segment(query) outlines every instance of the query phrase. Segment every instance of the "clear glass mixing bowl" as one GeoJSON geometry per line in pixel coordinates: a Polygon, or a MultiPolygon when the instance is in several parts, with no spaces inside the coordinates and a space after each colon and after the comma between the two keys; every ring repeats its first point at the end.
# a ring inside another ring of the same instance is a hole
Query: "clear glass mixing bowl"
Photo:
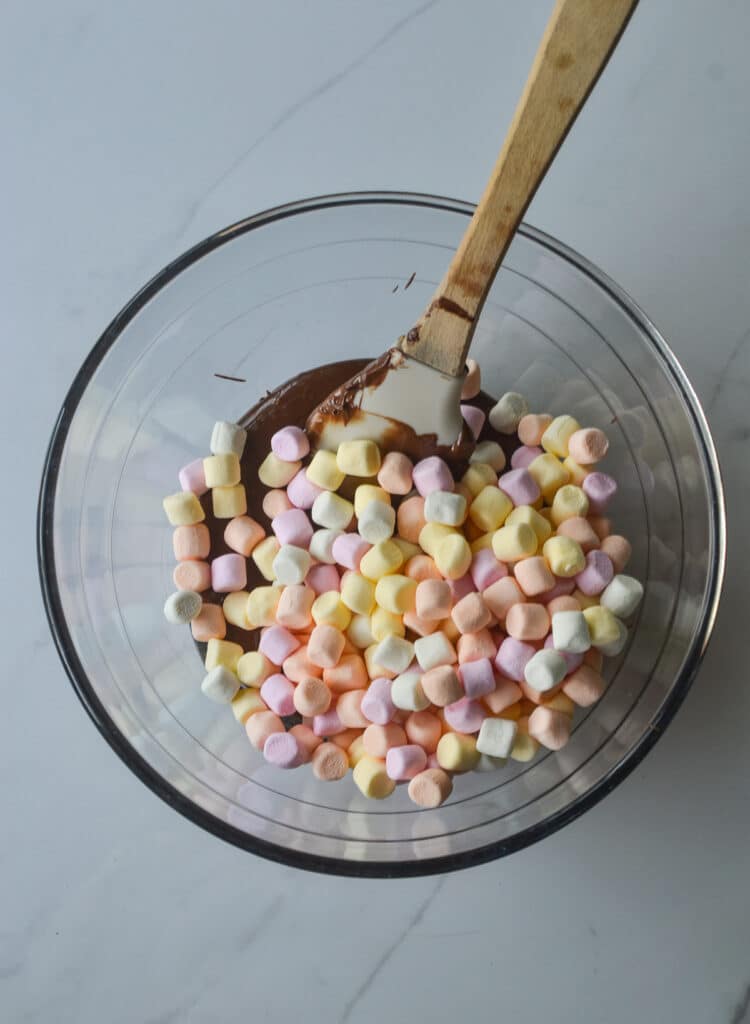
{"type": "Polygon", "coordinates": [[[674,356],[649,320],[619,288],[577,254],[528,226],[517,235],[484,308],[473,345],[489,393],[519,390],[536,410],[571,411],[584,423],[606,429],[621,487],[611,516],[635,544],[630,571],[646,584],[645,599],[626,651],[609,667],[607,693],[596,706],[578,715],[571,741],[564,749],[493,773],[458,776],[450,802],[436,810],[416,810],[402,787],[384,803],[363,799],[350,780],[320,784],[306,768],[284,773],[265,765],[229,712],[201,695],[202,666],[188,630],[167,625],[161,607],[172,586],[171,531],[162,515],[161,496],[175,489],[177,468],[206,451],[213,420],[238,418],[265,392],[305,368],[348,357],[377,355],[416,319],[441,276],[473,210],[469,204],[424,195],[363,193],[319,198],[271,210],[228,228],[194,247],[147,284],[109,326],[80,370],[61,411],[50,445],[39,502],[39,565],[48,615],[61,657],[79,697],[107,741],[136,774],[168,803],[211,832],[248,850],[296,866],[346,874],[400,876],[459,868],[517,850],[570,821],[612,789],[640,760],[669,722],[690,684],[712,630],[726,555],[723,495],[714,447],[698,401],[674,356]],[[245,385],[216,377],[217,373],[247,378],[245,385]]]}

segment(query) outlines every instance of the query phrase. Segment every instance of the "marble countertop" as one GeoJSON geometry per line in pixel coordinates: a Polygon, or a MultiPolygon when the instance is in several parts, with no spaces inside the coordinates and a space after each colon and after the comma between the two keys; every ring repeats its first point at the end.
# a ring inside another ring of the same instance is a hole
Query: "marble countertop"
{"type": "Polygon", "coordinates": [[[67,681],[48,634],[35,574],[35,502],[46,443],[68,384],[103,327],[144,281],[193,242],[245,215],[304,195],[388,187],[476,199],[509,119],[551,2],[409,0],[260,3],[256,0],[95,2],[91,0],[10,0],[0,38],[0,102],[3,249],[0,318],[5,358],[0,407],[6,480],[2,517],[5,538],[2,604],[6,643],[0,758],[4,836],[0,849],[0,1000],[6,1022],[142,1024],[314,1020],[347,1024],[470,1016],[485,1021],[627,1024],[634,1020],[696,1024],[750,1021],[750,889],[747,882],[750,689],[745,672],[748,542],[742,515],[748,501],[747,451],[750,392],[750,220],[747,185],[750,9],[738,0],[645,0],[527,218],[592,259],[630,292],[667,336],[703,400],[722,461],[728,500],[730,566],[714,640],[689,698],[653,752],[613,794],[565,830],[510,858],[451,876],[404,881],[327,880],[248,857],[176,815],[130,774],[92,727],[67,681]]]}

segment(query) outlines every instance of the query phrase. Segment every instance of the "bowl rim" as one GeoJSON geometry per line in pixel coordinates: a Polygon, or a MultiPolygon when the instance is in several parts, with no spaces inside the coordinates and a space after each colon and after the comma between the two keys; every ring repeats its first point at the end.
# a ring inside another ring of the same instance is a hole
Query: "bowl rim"
{"type": "Polygon", "coordinates": [[[687,653],[683,669],[660,710],[633,748],[590,790],[544,820],[512,836],[463,853],[403,862],[345,860],[289,849],[248,834],[203,809],[165,780],[127,741],[101,703],[77,655],[63,612],[55,566],[53,520],[58,475],[69,428],[91,377],[126,326],[149,301],[184,270],[220,246],[252,230],[295,215],[328,208],[372,204],[419,206],[471,216],[475,204],[431,194],[400,191],[358,191],[318,196],[280,205],[244,218],[198,242],[152,277],[115,316],[91,349],[70,386],[55,423],[44,462],[37,508],[37,565],[47,619],[61,662],[81,703],[108,744],[137,777],[170,806],[208,832],[240,848],[279,863],[321,873],[374,878],[426,876],[470,867],[513,853],[557,831],[595,805],[629,775],[657,741],[681,705],[693,681],[713,631],[724,578],[726,559],[726,509],[720,468],[716,450],[701,403],[674,353],[649,317],[621,287],[579,253],[538,229],[522,223],[518,232],[568,262],[602,289],[642,329],[662,360],[689,413],[708,469],[707,479],[716,550],[709,569],[708,592],[710,596],[687,653]]]}

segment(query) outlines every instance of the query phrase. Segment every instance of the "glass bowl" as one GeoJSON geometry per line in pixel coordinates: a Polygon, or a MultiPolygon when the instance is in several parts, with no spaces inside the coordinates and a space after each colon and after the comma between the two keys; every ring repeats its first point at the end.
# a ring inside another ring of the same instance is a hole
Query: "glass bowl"
{"type": "Polygon", "coordinates": [[[172,586],[173,553],[160,499],[177,488],[177,468],[206,451],[213,421],[239,418],[262,394],[303,369],[345,358],[377,355],[415,320],[441,277],[473,210],[469,204],[425,195],[361,193],[318,198],[274,209],[229,227],[191,249],[150,281],[109,325],[75,378],[54,430],[42,479],[38,527],[40,577],[55,642],[76,691],[100,731],[126,764],[165,801],[206,829],[246,850],[297,866],[351,875],[403,876],[455,869],[513,852],[573,820],[621,781],[659,737],[687,692],[710,636],[719,598],[725,554],[724,504],[716,455],[700,405],[674,356],[647,317],[613,282],[568,248],[526,225],[519,232],[489,295],[472,345],[488,392],[521,391],[536,410],[571,411],[585,424],[603,427],[612,441],[609,456],[622,484],[611,517],[634,542],[630,572],[645,583],[645,598],[625,651],[609,666],[607,691],[598,704],[578,714],[569,745],[495,772],[458,776],[451,799],[437,810],[417,810],[402,787],[383,803],[362,798],[350,779],[322,784],[305,768],[285,773],[264,764],[229,711],[202,697],[202,665],[188,629],[167,625],[161,607],[172,586]]]}

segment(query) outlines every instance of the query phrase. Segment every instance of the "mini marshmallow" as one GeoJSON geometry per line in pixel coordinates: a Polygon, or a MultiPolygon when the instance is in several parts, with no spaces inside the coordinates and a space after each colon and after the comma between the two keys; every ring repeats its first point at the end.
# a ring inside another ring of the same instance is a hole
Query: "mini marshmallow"
{"type": "Polygon", "coordinates": [[[176,587],[181,590],[190,590],[201,593],[210,587],[210,567],[208,563],[201,561],[192,561],[180,562],[173,571],[173,581],[176,587]]]}
{"type": "Polygon", "coordinates": [[[268,488],[282,488],[288,485],[301,468],[301,462],[287,462],[279,459],[271,450],[258,467],[258,479],[268,488]]]}
{"type": "Polygon", "coordinates": [[[381,487],[370,484],[361,484],[356,487],[354,494],[354,507],[356,518],[360,517],[369,503],[373,501],[381,501],[387,504],[390,504],[390,497],[387,491],[381,487]]]}
{"type": "Polygon", "coordinates": [[[247,600],[247,617],[253,628],[265,627],[274,625],[276,621],[276,610],[284,587],[278,585],[255,587],[250,593],[247,600]]]}
{"type": "Polygon", "coordinates": [[[405,637],[405,628],[401,614],[393,612],[385,608],[378,606],[373,610],[370,621],[371,623],[371,631],[377,644],[389,636],[405,637]]]}
{"type": "Polygon", "coordinates": [[[563,466],[569,474],[569,482],[581,488],[584,478],[592,471],[589,467],[581,466],[568,455],[562,462],[563,466]]]}
{"type": "Polygon", "coordinates": [[[202,522],[198,524],[181,526],[176,527],[173,533],[173,549],[175,557],[178,561],[193,560],[203,560],[208,557],[210,550],[210,535],[208,529],[202,522]]]}
{"type": "Polygon", "coordinates": [[[476,552],[473,556],[470,568],[470,574],[475,587],[480,591],[487,589],[490,585],[508,574],[507,567],[496,559],[491,549],[485,549],[476,552]]]}
{"type": "Polygon", "coordinates": [[[437,707],[444,707],[461,699],[464,693],[459,677],[453,667],[446,665],[442,665],[431,669],[424,673],[421,680],[423,691],[430,702],[437,707]]]}
{"type": "Polygon", "coordinates": [[[485,695],[483,699],[485,704],[493,715],[499,715],[507,712],[512,707],[517,704],[523,695],[520,687],[516,682],[497,675],[495,689],[490,693],[485,695]]]}
{"type": "Polygon", "coordinates": [[[557,534],[569,537],[579,543],[585,554],[594,549],[600,547],[600,540],[586,518],[579,516],[574,516],[566,519],[557,526],[557,534]]]}
{"type": "Polygon", "coordinates": [[[545,601],[548,613],[551,619],[557,613],[563,611],[581,611],[582,608],[579,602],[571,595],[561,595],[549,601],[545,601]]]}
{"type": "Polygon", "coordinates": [[[398,536],[394,536],[392,539],[401,552],[404,565],[413,558],[424,554],[418,544],[413,544],[398,536]]]}
{"type": "Polygon", "coordinates": [[[281,666],[286,658],[299,648],[300,642],[293,634],[284,627],[276,625],[266,628],[263,632],[259,641],[258,650],[268,658],[274,665],[281,666]]]}
{"type": "Polygon", "coordinates": [[[472,551],[466,539],[460,534],[455,534],[450,536],[446,536],[437,543],[433,555],[436,566],[443,576],[451,580],[456,580],[467,574],[472,560],[472,551]]]}
{"type": "Polygon", "coordinates": [[[463,382],[460,396],[462,401],[464,401],[475,398],[479,393],[481,389],[481,371],[477,361],[469,357],[466,361],[466,373],[463,382]]]}
{"type": "Polygon", "coordinates": [[[244,726],[252,715],[267,711],[266,705],[262,700],[257,690],[245,689],[240,689],[232,701],[232,711],[235,718],[238,722],[244,726]]]}
{"type": "Polygon", "coordinates": [[[418,462],[413,468],[413,484],[421,496],[425,497],[433,491],[452,491],[454,487],[454,481],[450,469],[443,459],[436,456],[432,456],[418,462]]]}
{"type": "Polygon", "coordinates": [[[349,770],[349,764],[347,753],[332,743],[322,743],[314,751],[311,758],[311,764],[314,775],[321,781],[334,781],[343,778],[349,770]]]}
{"type": "Polygon", "coordinates": [[[471,496],[476,497],[486,486],[496,486],[497,480],[497,473],[490,464],[478,461],[474,462],[470,461],[470,465],[461,479],[462,486],[466,488],[471,496]]]}
{"type": "Polygon", "coordinates": [[[414,651],[418,662],[423,672],[440,665],[451,665],[456,663],[457,659],[456,651],[449,639],[441,631],[418,639],[414,643],[414,651]]]}
{"type": "Polygon", "coordinates": [[[545,593],[555,586],[555,578],[544,557],[535,556],[517,563],[514,569],[514,575],[517,582],[527,597],[534,597],[545,593]]]}
{"type": "Polygon", "coordinates": [[[412,482],[413,464],[407,456],[398,452],[390,452],[384,456],[377,478],[379,485],[390,494],[405,495],[412,489],[413,481],[412,482]]]}
{"type": "Polygon", "coordinates": [[[224,539],[227,546],[240,555],[248,557],[266,535],[265,531],[262,526],[249,516],[241,515],[230,520],[224,530],[224,539]]]}
{"type": "Polygon", "coordinates": [[[381,501],[375,501],[369,502],[358,519],[357,528],[360,536],[370,544],[375,544],[389,539],[393,534],[395,528],[396,514],[392,506],[381,501]]]}
{"type": "Polygon", "coordinates": [[[521,523],[525,523],[533,529],[537,537],[539,547],[551,536],[552,530],[550,522],[536,510],[529,506],[518,506],[512,510],[505,521],[505,525],[517,525],[521,523]]]}
{"type": "Polygon", "coordinates": [[[346,727],[341,720],[335,708],[329,708],[327,711],[313,716],[312,730],[315,735],[320,738],[330,738],[346,731],[346,727]]]}
{"type": "Polygon", "coordinates": [[[421,681],[421,673],[417,671],[406,671],[396,676],[392,683],[391,692],[391,700],[396,708],[408,711],[417,711],[424,710],[429,706],[430,702],[424,692],[421,681]]]}
{"type": "Polygon", "coordinates": [[[458,535],[459,531],[455,527],[447,526],[443,524],[435,523],[427,523],[420,532],[419,537],[419,542],[420,548],[434,559],[438,543],[445,538],[458,535]]]}
{"type": "Polygon", "coordinates": [[[414,656],[414,645],[405,639],[391,634],[379,642],[373,654],[374,663],[395,674],[405,673],[414,656]]]}
{"type": "Polygon", "coordinates": [[[323,493],[323,488],[317,486],[308,478],[306,470],[302,467],[289,482],[286,489],[286,494],[292,506],[306,510],[310,510],[318,496],[323,493]]]}
{"type": "Polygon", "coordinates": [[[608,451],[609,443],[604,432],[596,428],[584,428],[575,432],[568,438],[568,450],[570,457],[582,466],[587,466],[602,460],[608,451]]]}
{"type": "Polygon", "coordinates": [[[343,652],[346,640],[342,632],[334,627],[326,624],[315,625],[308,641],[308,657],[313,663],[324,669],[334,667],[338,662],[343,652]]]}
{"type": "Polygon", "coordinates": [[[244,589],[247,583],[246,561],[241,555],[232,553],[220,556],[211,561],[211,581],[212,589],[217,593],[227,593],[244,589]]]}
{"type": "Polygon", "coordinates": [[[512,453],[510,465],[512,469],[527,469],[535,459],[543,454],[543,448],[536,446],[521,446],[512,453]]]}
{"type": "Polygon", "coordinates": [[[411,712],[407,717],[404,726],[407,738],[409,742],[418,744],[429,754],[436,750],[442,731],[441,721],[437,716],[429,711],[411,712]]]}
{"type": "Polygon", "coordinates": [[[531,761],[536,754],[539,748],[539,743],[526,732],[521,732],[519,728],[512,748],[510,754],[511,759],[522,763],[531,761]]]}
{"type": "Polygon", "coordinates": [[[477,444],[469,459],[470,463],[481,463],[490,466],[494,471],[499,472],[505,468],[506,462],[506,456],[500,444],[495,441],[489,440],[485,440],[477,444]]]}
{"type": "Polygon", "coordinates": [[[485,718],[482,723],[476,743],[477,750],[482,754],[495,758],[505,758],[509,756],[515,740],[518,726],[515,722],[499,718],[485,718]]]}
{"type": "Polygon", "coordinates": [[[201,689],[204,695],[216,703],[229,704],[238,692],[240,685],[239,681],[234,673],[221,664],[210,670],[204,678],[201,684],[201,689]]]}
{"type": "Polygon", "coordinates": [[[569,452],[568,444],[571,436],[580,429],[580,425],[572,416],[562,415],[554,418],[544,432],[540,442],[544,450],[561,458],[565,458],[569,452]]]}
{"type": "Polygon", "coordinates": [[[367,688],[369,680],[364,660],[359,654],[344,653],[335,667],[323,670],[323,680],[332,692],[338,694],[351,690],[367,688]]]}
{"type": "Polygon", "coordinates": [[[450,614],[452,603],[451,591],[447,582],[441,579],[425,579],[417,585],[415,593],[415,602],[416,614],[421,618],[427,620],[441,620],[450,614]]]}
{"type": "Polygon", "coordinates": [[[503,526],[494,532],[492,539],[492,549],[497,559],[504,562],[515,562],[534,555],[537,549],[537,536],[533,529],[525,523],[503,526]]]}
{"type": "Polygon", "coordinates": [[[239,661],[244,652],[241,645],[221,639],[212,638],[207,641],[204,663],[207,672],[221,664],[236,675],[239,661]]]}
{"type": "Polygon", "coordinates": [[[584,517],[588,514],[589,502],[585,492],[574,484],[565,484],[556,491],[551,508],[551,520],[556,527],[566,520],[575,517],[584,517]]]}
{"type": "Polygon", "coordinates": [[[239,458],[234,452],[214,455],[203,459],[204,477],[209,488],[220,486],[232,486],[240,483],[241,475],[239,458]]]}
{"type": "Polygon", "coordinates": [[[558,750],[568,742],[571,730],[571,724],[570,717],[563,712],[546,707],[539,706],[530,715],[528,725],[529,735],[547,749],[558,750]]]}
{"type": "Polygon", "coordinates": [[[272,563],[274,576],[278,582],[286,585],[299,584],[304,581],[312,562],[309,552],[302,548],[287,544],[281,546],[272,563]]]}
{"type": "Polygon", "coordinates": [[[594,515],[601,515],[614,497],[618,489],[616,481],[607,474],[599,472],[591,472],[585,478],[581,487],[589,500],[589,511],[594,515]]]}
{"type": "Polygon", "coordinates": [[[276,555],[279,553],[281,545],[275,536],[269,536],[256,545],[251,553],[251,557],[257,568],[263,577],[270,582],[275,579],[275,574],[273,566],[276,555]]]}
{"type": "Polygon", "coordinates": [[[291,545],[301,548],[308,548],[313,534],[313,528],[305,512],[300,509],[294,508],[280,514],[273,519],[271,525],[273,532],[279,541],[280,545],[291,545]]]}
{"type": "Polygon", "coordinates": [[[496,682],[492,662],[486,657],[461,664],[458,672],[466,697],[474,700],[492,693],[496,687],[496,682]]]}
{"type": "Polygon", "coordinates": [[[331,551],[334,560],[340,565],[348,569],[358,571],[362,557],[369,551],[372,545],[355,533],[341,533],[334,541],[331,551]]]}
{"type": "Polygon", "coordinates": [[[474,736],[453,732],[449,732],[442,736],[437,746],[436,755],[437,761],[441,768],[446,771],[463,772],[472,770],[476,766],[480,755],[476,748],[476,740],[474,736]]]}
{"type": "Polygon", "coordinates": [[[246,733],[251,744],[256,749],[262,751],[269,736],[286,732],[280,717],[273,712],[267,710],[253,715],[247,720],[245,725],[246,733]]]}
{"type": "Polygon", "coordinates": [[[409,783],[408,792],[410,798],[417,806],[427,809],[437,808],[448,799],[452,790],[452,782],[449,775],[439,767],[429,768],[414,776],[409,783]]]}
{"type": "Polygon", "coordinates": [[[403,623],[406,630],[410,630],[415,633],[420,637],[426,636],[436,631],[439,627],[440,620],[430,620],[422,619],[414,612],[405,612],[402,618],[403,623]]]}
{"type": "Polygon", "coordinates": [[[367,727],[362,735],[364,750],[368,756],[382,759],[386,757],[388,750],[394,747],[404,745],[407,741],[407,736],[402,726],[393,722],[384,725],[374,724],[367,727]]]}
{"type": "Polygon", "coordinates": [[[337,466],[343,474],[358,477],[371,477],[376,475],[381,466],[381,456],[380,449],[373,440],[353,440],[343,442],[339,445],[336,455],[337,466]]]}
{"type": "Polygon", "coordinates": [[[297,738],[289,732],[274,733],[267,737],[262,749],[264,759],[270,764],[282,769],[291,769],[297,767],[306,760],[297,738]]]}
{"type": "Polygon", "coordinates": [[[354,516],[354,508],[353,504],[339,495],[325,489],[314,501],[311,512],[311,517],[316,524],[325,528],[343,531],[348,527],[354,516]]]}
{"type": "Polygon", "coordinates": [[[391,698],[391,680],[381,676],[372,680],[362,698],[361,707],[362,714],[372,723],[380,725],[386,725],[393,719],[396,709],[391,698]]]}
{"type": "Polygon", "coordinates": [[[222,607],[225,618],[227,622],[244,630],[249,630],[252,628],[249,620],[247,617],[247,600],[249,596],[248,592],[243,590],[228,593],[223,602],[222,607]]]}
{"type": "Polygon", "coordinates": [[[522,641],[539,641],[545,638],[550,626],[550,618],[546,608],[542,604],[534,603],[519,603],[510,608],[506,617],[505,628],[508,635],[522,641]]]}
{"type": "Polygon", "coordinates": [[[338,538],[346,536],[342,531],[328,528],[324,528],[313,532],[309,542],[308,549],[312,557],[318,561],[327,564],[332,565],[336,564],[337,560],[333,552],[333,545],[338,538]]]}
{"type": "Polygon", "coordinates": [[[434,579],[438,580],[442,579],[433,559],[429,556],[420,552],[408,561],[404,567],[404,574],[418,582],[421,582],[428,579],[434,579]]]}
{"type": "Polygon", "coordinates": [[[197,496],[191,491],[182,491],[164,498],[162,504],[170,524],[174,526],[187,526],[202,522],[205,518],[205,513],[197,496]]]}
{"type": "Polygon", "coordinates": [[[531,506],[539,499],[541,491],[537,482],[527,469],[520,468],[510,470],[502,474],[498,479],[498,488],[507,495],[515,506],[531,506]]]}
{"type": "Polygon", "coordinates": [[[324,714],[329,709],[331,702],[331,694],[323,681],[313,677],[309,677],[297,683],[294,693],[294,705],[297,712],[305,717],[313,717],[324,714]]]}
{"type": "Polygon", "coordinates": [[[600,548],[611,560],[616,573],[622,573],[628,562],[632,552],[632,548],[630,542],[624,537],[617,535],[610,535],[601,540],[600,548]]]}
{"type": "Polygon", "coordinates": [[[381,578],[377,583],[375,590],[375,600],[379,606],[394,614],[401,615],[408,611],[413,611],[415,607],[415,597],[417,586],[415,581],[406,576],[398,574],[392,574],[381,578]]]}
{"type": "Polygon", "coordinates": [[[459,664],[463,664],[485,658],[494,659],[497,651],[497,646],[489,630],[484,629],[474,633],[469,633],[459,636],[457,643],[457,652],[459,664]]]}
{"type": "Polygon", "coordinates": [[[221,606],[204,602],[200,611],[191,621],[191,630],[193,638],[199,642],[206,642],[212,638],[223,639],[226,635],[226,623],[221,606]]]}
{"type": "Polygon", "coordinates": [[[604,693],[605,685],[600,673],[590,666],[583,664],[564,680],[562,691],[577,705],[581,707],[588,707],[595,703],[604,693]]]}
{"type": "Polygon", "coordinates": [[[582,593],[588,596],[595,596],[601,593],[614,577],[614,569],[608,556],[600,550],[594,548],[585,557],[585,568],[575,576],[575,581],[578,588],[582,593]]]}
{"type": "MultiPolygon", "coordinates": [[[[559,650],[558,652],[566,663],[566,675],[576,670],[583,662],[584,654],[577,652],[571,652],[559,650]]],[[[545,638],[544,645],[544,649],[555,649],[552,635],[550,634],[545,638]]]]}
{"type": "Polygon", "coordinates": [[[560,487],[568,483],[570,474],[553,454],[545,453],[532,460],[527,467],[528,471],[537,483],[546,502],[550,503],[553,499],[556,492],[560,487]]]}
{"type": "Polygon", "coordinates": [[[445,721],[449,728],[459,733],[468,734],[474,734],[478,732],[487,715],[486,711],[481,704],[466,697],[462,697],[459,701],[445,707],[443,711],[445,721]]]}
{"type": "Polygon", "coordinates": [[[346,475],[338,467],[336,453],[320,449],[315,454],[307,467],[306,473],[308,480],[325,491],[337,491],[343,482],[346,475]]]}
{"type": "Polygon", "coordinates": [[[164,613],[166,620],[173,624],[185,624],[191,621],[200,613],[203,602],[199,593],[187,590],[179,590],[168,597],[164,605],[164,613]]]}
{"type": "Polygon", "coordinates": [[[481,595],[477,592],[471,592],[460,598],[454,606],[450,616],[461,634],[475,633],[489,625],[492,616],[481,595]]]}
{"type": "Polygon", "coordinates": [[[560,652],[577,653],[584,653],[591,647],[591,642],[588,625],[585,617],[581,611],[576,610],[558,611],[552,617],[552,639],[553,647],[560,652]]]}
{"type": "Polygon", "coordinates": [[[190,491],[199,497],[206,493],[208,489],[203,470],[203,459],[196,459],[185,466],[178,472],[178,478],[180,485],[182,491],[190,491]]]}
{"type": "MultiPolygon", "coordinates": [[[[353,614],[352,620],[346,632],[347,640],[354,646],[360,650],[363,650],[375,644],[375,638],[372,633],[370,618],[369,614],[361,613],[353,614]]],[[[342,600],[343,598],[343,582],[342,580],[342,600]]],[[[373,604],[374,602],[374,589],[373,591],[373,604]]]]}
{"type": "Polygon", "coordinates": [[[273,519],[277,515],[295,506],[289,499],[285,490],[276,488],[267,491],[262,500],[262,511],[269,519],[273,519]]]}
{"type": "Polygon", "coordinates": [[[302,460],[309,454],[310,446],[306,433],[299,427],[291,425],[282,428],[271,437],[271,448],[275,455],[283,461],[292,463],[302,460]]]}
{"type": "Polygon", "coordinates": [[[586,559],[579,544],[570,538],[563,536],[552,536],[543,544],[543,554],[551,570],[555,575],[566,579],[576,576],[585,568],[586,559]]]}
{"type": "Polygon", "coordinates": [[[479,437],[486,419],[486,415],[479,407],[461,403],[460,408],[462,416],[470,431],[475,440],[479,437]]]}
{"type": "Polygon", "coordinates": [[[633,577],[621,574],[613,576],[610,582],[601,593],[600,604],[622,620],[630,617],[636,609],[642,598],[644,590],[643,585],[633,577]]]}
{"type": "Polygon", "coordinates": [[[212,491],[212,505],[214,517],[218,519],[232,519],[243,516],[247,513],[247,499],[245,487],[241,483],[233,486],[215,487],[212,491]]]}
{"type": "Polygon", "coordinates": [[[247,436],[247,431],[237,424],[224,421],[217,421],[213,426],[210,442],[210,451],[214,454],[235,453],[239,458],[243,454],[247,436]]]}
{"type": "Polygon", "coordinates": [[[361,712],[361,705],[364,694],[364,690],[349,690],[339,695],[336,704],[336,711],[342,724],[348,729],[365,729],[370,723],[368,718],[361,712]]]}
{"type": "Polygon", "coordinates": [[[399,569],[403,561],[403,557],[399,548],[389,539],[376,544],[361,557],[359,570],[362,575],[371,580],[376,581],[389,574],[394,573],[399,569]]]}
{"type": "Polygon", "coordinates": [[[621,653],[627,643],[628,635],[628,630],[618,617],[613,617],[618,633],[617,637],[610,641],[602,642],[598,643],[598,650],[604,655],[608,657],[616,657],[621,653]]]}
{"type": "Polygon", "coordinates": [[[528,664],[537,651],[531,645],[510,637],[506,637],[499,646],[495,660],[495,667],[503,676],[516,682],[522,681],[525,677],[525,671],[528,664]]]}
{"type": "Polygon", "coordinates": [[[341,579],[341,600],[348,609],[360,615],[369,615],[372,611],[375,604],[375,584],[358,573],[350,570],[341,579]]]}
{"type": "Polygon", "coordinates": [[[552,421],[552,417],[547,414],[527,414],[519,421],[517,430],[519,439],[524,446],[539,446],[544,433],[552,421]]]}
{"type": "Polygon", "coordinates": [[[351,611],[343,601],[339,592],[335,590],[325,592],[316,597],[311,609],[312,618],[317,625],[325,624],[333,626],[342,632],[349,626],[351,619],[351,611]]]}
{"type": "Polygon", "coordinates": [[[465,497],[460,494],[443,491],[433,491],[426,498],[424,508],[424,518],[429,523],[438,523],[449,526],[460,526],[466,518],[467,505],[465,497]]]}
{"type": "Polygon", "coordinates": [[[387,774],[383,763],[366,755],[355,766],[352,773],[353,780],[364,796],[373,799],[383,799],[391,795],[396,784],[387,774]]]}
{"type": "Polygon", "coordinates": [[[266,656],[258,651],[250,651],[242,655],[237,662],[236,674],[244,686],[259,688],[265,680],[274,673],[274,666],[266,656]]]}
{"type": "Polygon", "coordinates": [[[340,587],[340,580],[337,569],[334,565],[322,564],[312,565],[305,578],[305,582],[308,587],[313,590],[316,595],[333,590],[338,590],[340,587]]]}
{"type": "Polygon", "coordinates": [[[526,664],[524,670],[524,679],[526,683],[538,692],[543,693],[553,688],[563,681],[567,671],[567,666],[562,654],[551,648],[546,648],[540,651],[535,652],[526,664]]]}
{"type": "Polygon", "coordinates": [[[294,713],[294,685],[283,675],[279,673],[274,673],[265,680],[260,689],[260,695],[270,710],[283,717],[294,713]]]}
{"type": "Polygon", "coordinates": [[[475,496],[469,510],[469,519],[484,532],[494,531],[504,524],[513,507],[513,503],[509,497],[494,484],[485,487],[475,496]]]}
{"type": "Polygon", "coordinates": [[[386,755],[386,772],[389,778],[398,781],[411,779],[426,768],[427,756],[422,747],[414,744],[403,745],[403,746],[390,748],[386,755]]]}
{"type": "Polygon", "coordinates": [[[507,576],[492,584],[482,592],[483,599],[490,611],[500,622],[504,621],[510,607],[525,600],[525,596],[513,577],[507,576]]]}
{"type": "Polygon", "coordinates": [[[489,420],[492,427],[500,433],[508,435],[515,433],[520,421],[528,412],[528,404],[523,396],[515,392],[506,392],[497,402],[489,412],[489,420]]]}

